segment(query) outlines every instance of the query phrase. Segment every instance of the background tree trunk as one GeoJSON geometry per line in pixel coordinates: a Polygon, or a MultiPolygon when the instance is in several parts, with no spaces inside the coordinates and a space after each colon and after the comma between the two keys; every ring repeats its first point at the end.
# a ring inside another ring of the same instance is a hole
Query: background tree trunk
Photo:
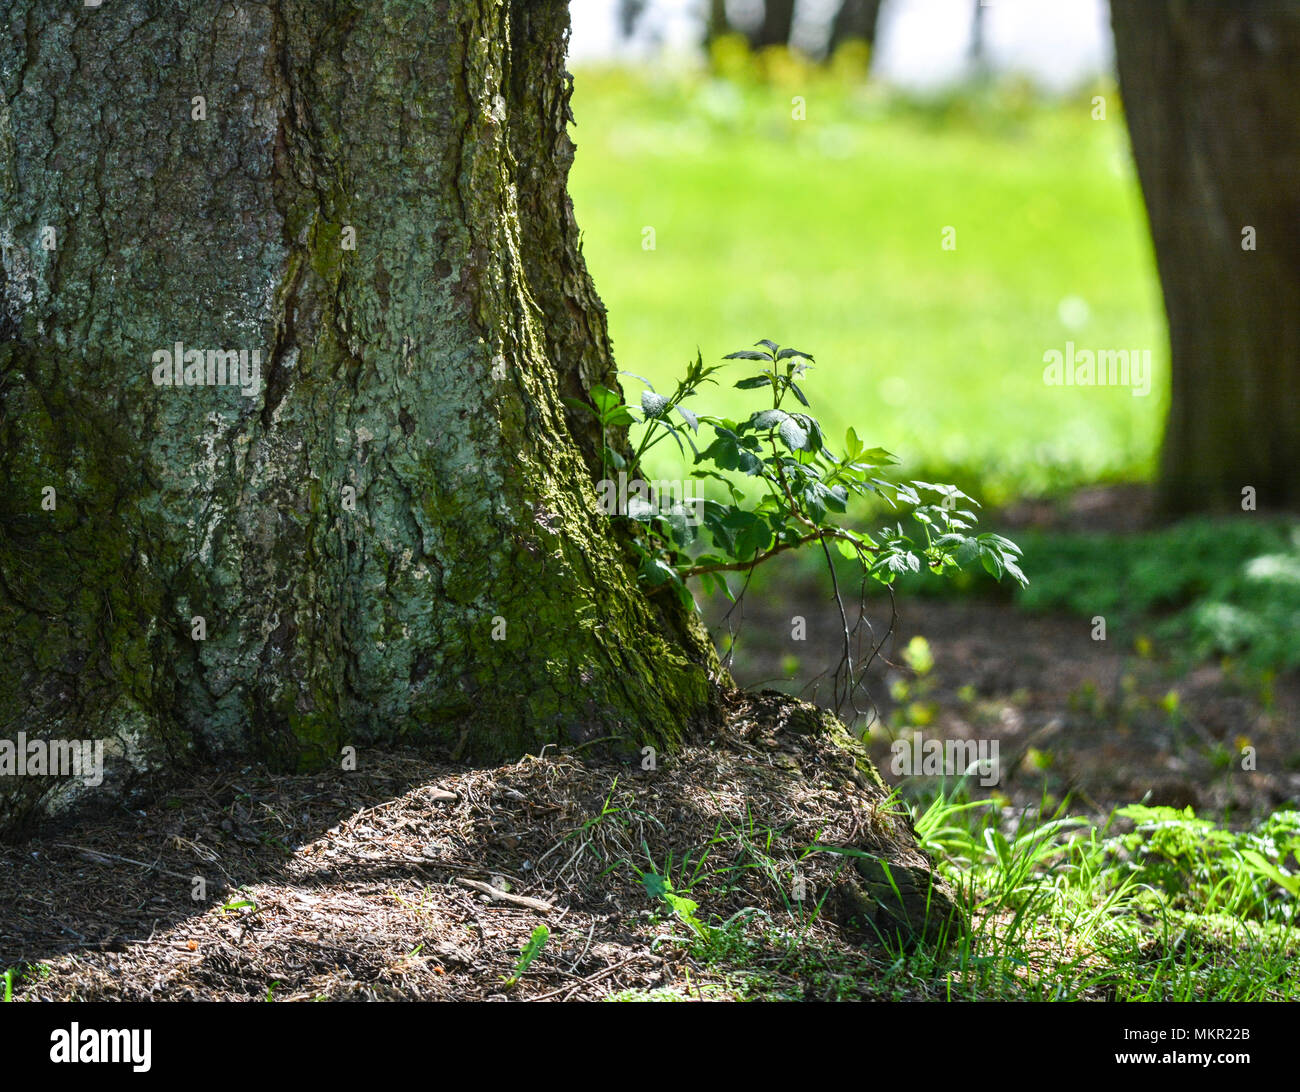
{"type": "Polygon", "coordinates": [[[716,39],[731,32],[731,28],[727,14],[726,5],[726,0],[708,0],[705,28],[704,44],[707,48],[716,39]]]}
{"type": "Polygon", "coordinates": [[[981,0],[973,0],[972,23],[971,37],[968,49],[968,58],[972,66],[981,73],[987,73],[988,63],[986,44],[986,19],[988,8],[987,4],[981,0]]]}
{"type": "Polygon", "coordinates": [[[1243,487],[1255,487],[1261,505],[1300,507],[1300,176],[1300,3],[1254,0],[1225,4],[1203,0],[1111,0],[1119,74],[1137,166],[1148,209],[1170,328],[1172,395],[1160,474],[1161,497],[1166,510],[1179,511],[1240,506],[1243,487]],[[1242,247],[1249,228],[1257,250],[1242,247]]]}
{"type": "Polygon", "coordinates": [[[793,27],[795,0],[765,0],[763,20],[750,40],[752,48],[758,49],[770,46],[789,44],[793,27]]]}
{"type": "Polygon", "coordinates": [[[625,39],[632,38],[636,31],[638,23],[648,4],[649,0],[619,0],[619,28],[621,36],[625,39]]]}
{"type": "MultiPolygon", "coordinates": [[[[109,749],[138,766],[246,752],[284,763],[330,759],[344,742],[419,738],[475,759],[514,758],[547,742],[614,736],[668,747],[707,712],[712,654],[696,622],[649,605],[594,502],[595,435],[569,432],[559,398],[614,379],[603,310],[585,269],[565,184],[573,149],[568,137],[567,4],[544,2],[278,0],[270,4],[108,4],[96,9],[50,0],[12,0],[0,49],[0,227],[4,232],[0,358],[0,633],[0,737],[109,738],[109,749]],[[252,398],[222,386],[154,386],[154,352],[186,348],[261,350],[261,383],[252,398]],[[56,229],[57,249],[40,248],[44,226],[56,229]],[[191,119],[196,95],[206,96],[206,120],[191,119]],[[45,487],[57,490],[57,508],[41,507],[45,487]],[[205,619],[206,640],[192,638],[195,616],[205,619]]],[[[4,778],[0,823],[22,814],[49,785],[39,779],[4,778]]]]}
{"type": "Polygon", "coordinates": [[[874,49],[880,10],[884,0],[842,0],[831,25],[828,47],[828,53],[833,54],[838,47],[848,40],[862,40],[874,49]]]}

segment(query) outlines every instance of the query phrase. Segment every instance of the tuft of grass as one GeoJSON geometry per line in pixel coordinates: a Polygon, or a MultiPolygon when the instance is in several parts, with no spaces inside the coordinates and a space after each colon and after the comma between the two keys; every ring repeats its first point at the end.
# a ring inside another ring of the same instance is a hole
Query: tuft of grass
{"type": "MultiPolygon", "coordinates": [[[[1300,1000],[1292,969],[1300,953],[1300,811],[1280,811],[1247,830],[1232,831],[1187,810],[1125,806],[1100,823],[1045,808],[1017,815],[1004,813],[992,800],[966,800],[963,783],[911,811],[918,839],[957,894],[969,924],[930,941],[882,935],[861,950],[834,943],[810,928],[824,910],[823,902],[785,901],[785,915],[747,908],[722,921],[708,922],[709,902],[735,889],[739,872],[754,873],[786,889],[790,868],[769,855],[775,832],[752,821],[720,823],[709,843],[657,868],[635,869],[650,895],[663,902],[687,933],[658,938],[678,945],[693,962],[700,981],[690,992],[705,990],[732,998],[783,999],[919,998],[959,1000],[1300,1000]]],[[[635,990],[613,999],[681,999],[676,991],[654,998],[635,990]]],[[[888,807],[907,807],[895,796],[888,807]]]]}
{"type": "Polygon", "coordinates": [[[1008,825],[987,801],[972,803],[942,794],[916,816],[917,838],[935,856],[971,911],[972,929],[941,955],[932,950],[896,954],[909,975],[944,979],[947,995],[956,998],[1166,1000],[1296,1000],[1300,993],[1290,969],[1300,951],[1296,894],[1289,889],[1300,872],[1300,812],[1281,811],[1247,831],[1231,831],[1186,810],[1132,806],[1117,810],[1101,825],[1060,814],[1019,815],[1008,825]]]}
{"type": "Polygon", "coordinates": [[[522,948],[512,973],[502,979],[506,989],[512,988],[517,984],[529,967],[539,955],[549,940],[550,932],[546,925],[538,925],[533,931],[529,939],[522,948]]]}

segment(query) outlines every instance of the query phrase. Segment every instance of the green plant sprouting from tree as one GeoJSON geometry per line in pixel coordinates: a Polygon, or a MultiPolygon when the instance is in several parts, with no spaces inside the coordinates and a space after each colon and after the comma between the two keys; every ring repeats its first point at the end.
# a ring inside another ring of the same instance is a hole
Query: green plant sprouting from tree
{"type": "Polygon", "coordinates": [[[757,566],[785,552],[816,544],[825,555],[843,627],[844,653],[836,675],[836,708],[854,693],[862,670],[854,663],[855,638],[862,622],[850,627],[829,547],[833,546],[860,567],[864,597],[868,580],[890,587],[900,574],[921,572],[923,566],[940,575],[978,561],[992,576],[1028,583],[1018,564],[1020,548],[1001,535],[975,532],[977,503],[955,486],[921,481],[894,481],[877,475],[898,460],[882,447],[867,448],[851,427],[838,453],[831,449],[800,382],[815,363],[810,354],[764,339],[723,359],[759,363],[758,371],[735,382],[736,388],[766,392],[771,400],[742,421],[695,412],[686,405],[725,365],[705,365],[699,352],[671,395],[660,394],[645,377],[623,372],[644,383],[639,405],[627,404],[617,391],[593,386],[590,403],[568,402],[595,417],[602,431],[601,503],[607,514],[628,520],[640,579],[652,594],[675,593],[688,609],[696,605],[686,582],[696,578],[706,594],[721,593],[736,602],[727,574],[751,574],[757,566]],[[668,438],[693,455],[689,477],[716,481],[725,500],[688,497],[684,483],[644,481],[643,461],[648,452],[668,438]],[[850,500],[876,495],[893,509],[905,508],[913,526],[905,531],[902,519],[871,534],[845,525],[850,500]],[[623,445],[623,428],[643,426],[634,444],[623,445]],[[699,443],[701,426],[711,428],[714,438],[706,446],[699,443]],[[751,500],[747,483],[751,478],[758,490],[751,500]]]}

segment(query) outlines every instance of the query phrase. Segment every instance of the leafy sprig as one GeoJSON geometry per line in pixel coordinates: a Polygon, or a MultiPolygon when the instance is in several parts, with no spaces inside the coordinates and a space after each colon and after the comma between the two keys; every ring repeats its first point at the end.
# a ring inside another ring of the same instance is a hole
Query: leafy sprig
{"type": "Polygon", "coordinates": [[[882,447],[866,447],[851,427],[838,453],[832,450],[799,382],[816,364],[811,354],[764,339],[723,359],[760,362],[760,370],[735,382],[738,389],[768,391],[771,402],[740,421],[695,412],[684,406],[724,365],[705,365],[699,352],[670,396],[660,394],[646,378],[625,372],[645,384],[638,405],[626,403],[618,393],[600,386],[591,389],[591,403],[569,402],[594,416],[602,429],[602,470],[606,478],[611,467],[637,479],[646,453],[669,437],[685,457],[688,446],[692,454],[691,478],[719,481],[728,500],[702,499],[693,513],[680,501],[656,497],[622,514],[638,526],[632,540],[642,581],[656,591],[673,589],[687,607],[695,605],[685,581],[696,578],[705,592],[735,597],[725,574],[747,571],[779,554],[817,542],[859,562],[867,576],[888,586],[901,574],[928,568],[937,575],[978,562],[992,575],[1028,583],[1018,564],[1021,550],[1007,538],[991,533],[975,534],[977,502],[951,484],[891,481],[878,475],[898,460],[882,447]],[[840,523],[853,496],[877,495],[894,508],[904,508],[912,526],[905,532],[902,520],[872,536],[840,523]],[[617,429],[634,425],[645,426],[628,459],[610,443],[617,429]],[[698,442],[701,426],[710,428],[714,437],[702,450],[698,442]],[[751,504],[746,479],[752,479],[756,498],[751,504]]]}

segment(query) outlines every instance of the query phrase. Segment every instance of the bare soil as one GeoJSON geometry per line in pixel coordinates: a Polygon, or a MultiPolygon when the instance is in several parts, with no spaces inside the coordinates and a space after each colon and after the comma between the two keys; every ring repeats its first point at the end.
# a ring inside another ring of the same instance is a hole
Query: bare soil
{"type": "Polygon", "coordinates": [[[854,846],[908,870],[923,869],[905,818],[882,811],[884,795],[786,697],[732,699],[725,736],[658,760],[656,770],[550,751],[498,769],[469,769],[406,753],[362,753],[356,772],[278,777],[250,769],[225,771],[189,788],[154,786],[130,807],[96,820],[76,816],[24,843],[0,848],[0,968],[16,968],[15,1000],[599,999],[631,990],[667,999],[730,996],[752,987],[728,979],[683,920],[638,875],[652,871],[700,900],[699,919],[717,922],[748,914],[762,938],[744,961],[767,995],[797,998],[866,994],[883,978],[856,919],[835,920],[848,859],[814,845],[854,846]],[[547,926],[550,940],[515,985],[506,982],[537,926],[547,926]]]}
{"type": "MultiPolygon", "coordinates": [[[[861,918],[867,899],[847,857],[814,846],[856,847],[915,875],[925,868],[903,818],[803,708],[780,696],[752,694],[730,700],[724,731],[673,756],[659,756],[655,769],[552,750],[499,769],[472,769],[412,753],[361,752],[357,771],[282,777],[249,768],[211,772],[200,782],[151,783],[111,815],[65,817],[29,841],[0,847],[0,969],[14,969],[14,1000],[558,999],[738,997],[830,998],[895,996],[885,956],[861,918]],[[743,953],[705,942],[655,891],[656,874],[700,903],[698,918],[711,923],[748,919],[743,953]],[[522,950],[540,924],[550,939],[516,983],[510,983],[522,950]]],[[[891,742],[919,729],[929,738],[998,740],[1000,783],[971,795],[998,795],[1006,817],[1048,801],[1095,815],[1143,799],[1242,819],[1300,800],[1296,725],[1300,723],[1300,683],[1277,678],[1270,693],[1214,664],[1185,669],[1160,655],[1093,639],[1086,619],[1025,616],[1003,601],[901,601],[897,627],[867,677],[878,720],[867,742],[886,780],[912,790],[934,786],[890,774],[891,742]],[[904,665],[901,651],[916,634],[927,638],[936,662],[924,679],[904,665]],[[1245,746],[1255,749],[1255,770],[1242,768],[1245,746]]],[[[814,676],[838,659],[840,623],[835,605],[821,585],[792,583],[779,593],[745,601],[733,668],[739,682],[828,698],[814,676]],[[806,618],[807,640],[790,640],[795,615],[806,618]]],[[[1020,513],[1028,522],[1074,520],[1121,530],[1142,524],[1140,506],[1111,492],[1020,513]]],[[[879,635],[890,628],[888,601],[875,601],[868,612],[879,635]]]]}
{"type": "MultiPolygon", "coordinates": [[[[901,782],[890,770],[891,744],[919,730],[926,739],[998,740],[1002,777],[996,789],[1019,809],[1038,806],[1044,794],[1096,816],[1140,799],[1243,820],[1287,805],[1300,806],[1300,680],[1293,672],[1264,683],[1216,663],[1183,664],[1175,650],[1138,647],[1131,634],[1094,640],[1091,620],[1067,615],[1029,615],[1003,600],[974,598],[962,600],[899,599],[895,629],[869,672],[859,707],[877,715],[869,738],[871,752],[887,781],[901,782]],[[906,665],[902,652],[916,635],[928,640],[935,665],[925,681],[906,665]],[[906,697],[895,697],[900,682],[909,688],[906,697]]],[[[833,686],[819,674],[834,668],[842,652],[842,625],[826,579],[811,581],[789,566],[792,577],[779,594],[749,595],[724,625],[725,601],[714,600],[706,611],[717,637],[738,630],[732,671],[741,686],[769,685],[829,705],[833,686]],[[806,640],[793,641],[793,618],[805,618],[806,640]]],[[[1085,489],[1061,500],[1025,502],[992,518],[1008,534],[1022,528],[1127,533],[1156,526],[1149,489],[1138,485],[1085,489]]],[[[870,601],[866,616],[878,638],[889,633],[893,613],[887,597],[870,601]]]]}

